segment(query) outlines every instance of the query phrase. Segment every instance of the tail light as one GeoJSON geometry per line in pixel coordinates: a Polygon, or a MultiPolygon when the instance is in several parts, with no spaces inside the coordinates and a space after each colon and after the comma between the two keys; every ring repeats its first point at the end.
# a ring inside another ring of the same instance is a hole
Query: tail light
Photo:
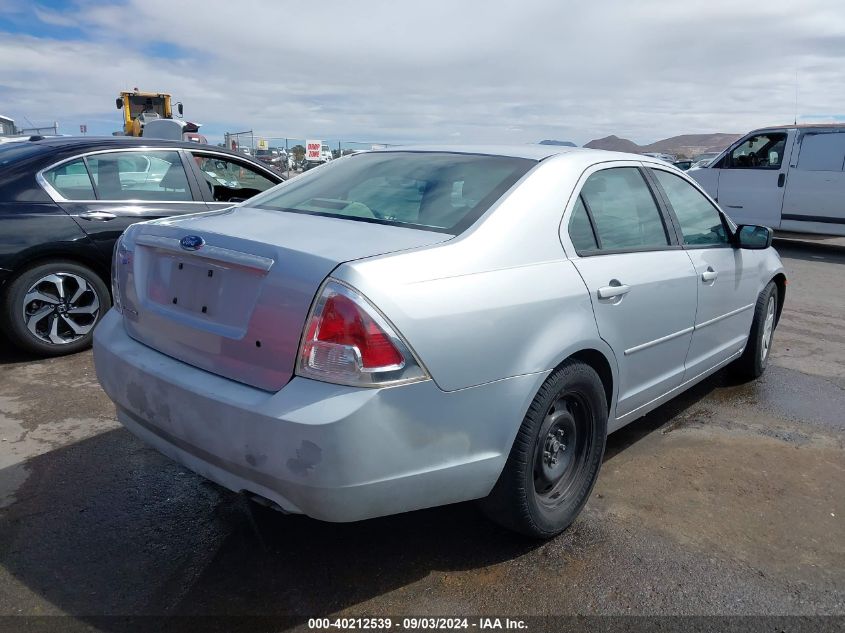
{"type": "Polygon", "coordinates": [[[299,353],[297,373],[301,376],[323,381],[354,386],[375,387],[408,383],[428,379],[428,375],[405,342],[383,315],[365,298],[355,290],[335,280],[330,280],[324,284],[308,318],[299,353]]]}
{"type": "Polygon", "coordinates": [[[119,313],[123,313],[122,299],[119,278],[120,280],[120,271],[121,267],[131,264],[132,258],[132,251],[125,246],[123,235],[116,242],[113,253],[111,272],[111,286],[113,306],[119,313]]]}

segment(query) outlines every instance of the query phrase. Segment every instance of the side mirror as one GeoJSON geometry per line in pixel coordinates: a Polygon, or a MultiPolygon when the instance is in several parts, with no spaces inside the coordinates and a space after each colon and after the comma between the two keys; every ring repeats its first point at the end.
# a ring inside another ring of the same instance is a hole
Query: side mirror
{"type": "Polygon", "coordinates": [[[183,106],[182,102],[178,102],[177,105],[177,111],[180,117],[183,116],[183,106]]]}
{"type": "Polygon", "coordinates": [[[768,227],[757,225],[741,225],[737,228],[736,237],[737,244],[740,248],[749,249],[765,249],[771,246],[773,237],[773,230],[768,227]]]}
{"type": "Polygon", "coordinates": [[[116,98],[116,108],[119,110],[123,108],[123,100],[121,97],[117,97],[119,98],[116,98]]]}

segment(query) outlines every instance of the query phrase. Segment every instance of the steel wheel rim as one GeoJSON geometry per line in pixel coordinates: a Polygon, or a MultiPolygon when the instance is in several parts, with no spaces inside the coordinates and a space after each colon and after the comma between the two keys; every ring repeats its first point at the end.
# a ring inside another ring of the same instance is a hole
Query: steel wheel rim
{"type": "Polygon", "coordinates": [[[762,344],[761,349],[761,360],[765,361],[769,353],[773,336],[775,313],[775,300],[773,296],[768,300],[766,315],[763,328],[762,344]]]}
{"type": "Polygon", "coordinates": [[[541,425],[533,463],[533,481],[535,496],[542,505],[551,508],[558,506],[569,498],[575,483],[579,480],[585,467],[592,442],[592,412],[586,400],[578,394],[567,393],[559,395],[548,409],[541,425]]]}
{"type": "Polygon", "coordinates": [[[43,276],[34,283],[25,294],[22,309],[22,315],[25,326],[31,334],[43,342],[53,345],[64,345],[72,343],[88,335],[96,324],[100,310],[100,299],[92,283],[80,275],[66,272],[57,272],[43,276]]]}

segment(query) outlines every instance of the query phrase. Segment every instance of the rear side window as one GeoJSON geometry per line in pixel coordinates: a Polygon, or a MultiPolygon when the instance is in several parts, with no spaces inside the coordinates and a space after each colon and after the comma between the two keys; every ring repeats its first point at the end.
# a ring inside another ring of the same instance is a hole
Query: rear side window
{"type": "Polygon", "coordinates": [[[142,200],[166,202],[171,201],[188,201],[192,199],[185,170],[178,151],[134,151],[132,152],[115,152],[92,155],[87,158],[88,165],[100,200],[142,200]]]}
{"type": "Polygon", "coordinates": [[[480,217],[498,198],[537,162],[531,160],[510,157],[438,152],[373,152],[348,157],[329,164],[249,201],[246,205],[285,211],[415,227],[458,234],[480,217]]]}
{"type": "Polygon", "coordinates": [[[648,186],[639,169],[632,167],[622,167],[603,170],[592,174],[584,184],[581,195],[593,221],[601,250],[644,250],[669,246],[669,238],[660,212],[648,186]]]}
{"type": "Polygon", "coordinates": [[[685,244],[690,245],[724,245],[729,243],[728,236],[721,216],[717,209],[692,185],[675,174],[660,170],[651,170],[663,189],[674,212],[678,219],[685,244]]]}
{"type": "Polygon", "coordinates": [[[808,133],[801,138],[800,151],[797,166],[798,170],[813,171],[842,171],[845,160],[845,133],[808,133]]]}
{"type": "Polygon", "coordinates": [[[96,196],[86,167],[82,159],[77,159],[44,172],[43,177],[65,200],[94,200],[96,196]]]}
{"type": "Polygon", "coordinates": [[[582,200],[579,196],[572,213],[569,224],[569,235],[574,247],[578,253],[595,250],[598,248],[592,224],[582,200]]]}

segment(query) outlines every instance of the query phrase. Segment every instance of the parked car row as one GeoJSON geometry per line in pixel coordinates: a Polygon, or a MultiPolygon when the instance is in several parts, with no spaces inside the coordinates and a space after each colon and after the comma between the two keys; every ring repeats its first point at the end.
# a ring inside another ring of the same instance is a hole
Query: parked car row
{"type": "Polygon", "coordinates": [[[64,137],[0,145],[0,325],[14,344],[45,356],[69,353],[90,346],[93,327],[111,305],[108,285],[114,242],[127,227],[138,221],[224,208],[271,188],[284,180],[280,174],[245,156],[219,148],[189,142],[111,137],[104,138],[64,137]]]}
{"type": "Polygon", "coordinates": [[[642,155],[657,159],[673,165],[684,172],[694,166],[704,167],[714,158],[720,154],[719,152],[708,152],[700,154],[692,158],[679,158],[671,154],[663,153],[647,152],[642,155]]]}
{"type": "Polygon", "coordinates": [[[709,165],[713,160],[721,154],[721,152],[706,152],[696,156],[692,159],[694,167],[705,167],[709,165]]]}
{"type": "Polygon", "coordinates": [[[676,158],[674,155],[669,154],[665,153],[651,152],[646,152],[642,155],[648,157],[657,159],[671,164],[675,162],[676,158]]]}

